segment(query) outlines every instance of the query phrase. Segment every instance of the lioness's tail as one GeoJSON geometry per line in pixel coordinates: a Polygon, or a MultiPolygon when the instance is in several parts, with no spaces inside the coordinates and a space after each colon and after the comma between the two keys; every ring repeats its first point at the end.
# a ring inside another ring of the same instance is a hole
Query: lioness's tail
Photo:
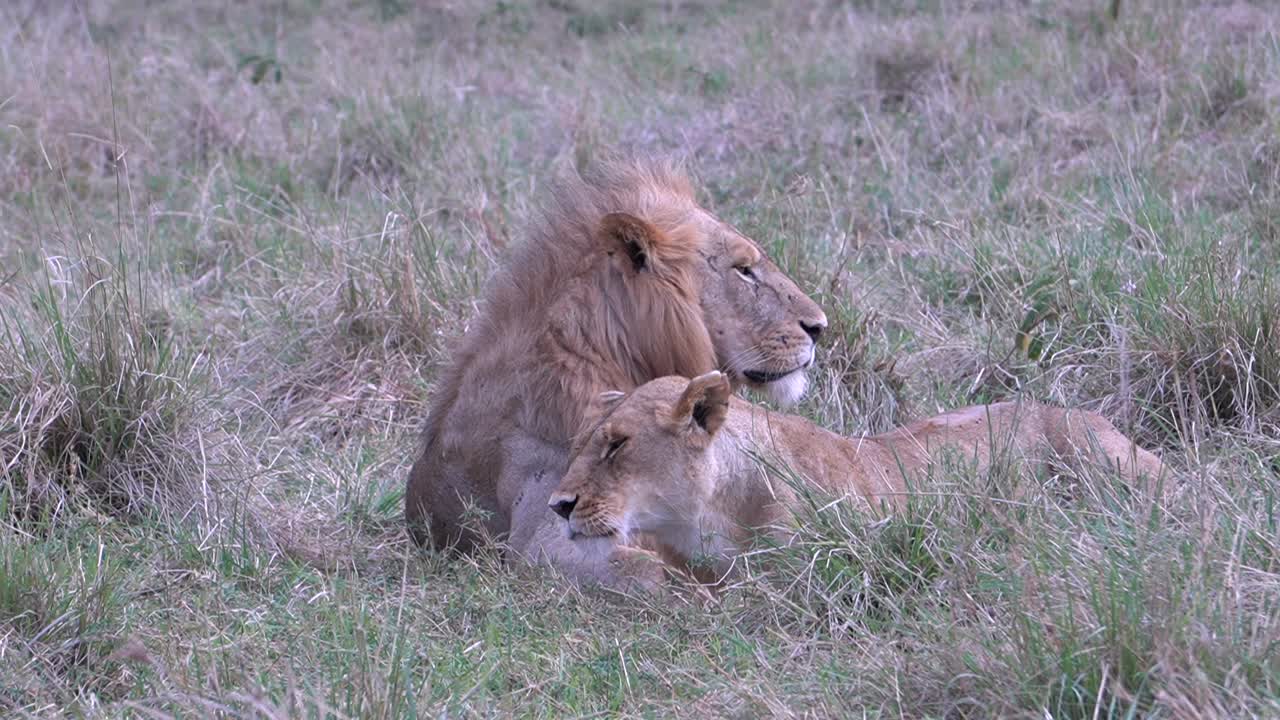
{"type": "Polygon", "coordinates": [[[1162,461],[1154,454],[1139,446],[1121,432],[1106,418],[1094,412],[1076,409],[1071,410],[1045,406],[1043,412],[1046,438],[1054,452],[1062,459],[1077,467],[1085,460],[1106,461],[1112,468],[1116,468],[1124,478],[1135,485],[1154,491],[1170,484],[1162,461]]]}

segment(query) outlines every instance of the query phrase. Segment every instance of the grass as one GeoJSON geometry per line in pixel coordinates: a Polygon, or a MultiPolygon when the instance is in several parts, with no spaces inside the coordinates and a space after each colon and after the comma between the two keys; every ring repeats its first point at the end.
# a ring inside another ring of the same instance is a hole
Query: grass
{"type": "Polygon", "coordinates": [[[1280,25],[1262,3],[770,2],[285,2],[228,10],[114,0],[86,7],[29,2],[0,9],[0,714],[18,716],[406,717],[415,715],[1004,717],[1242,717],[1280,714],[1280,543],[1277,528],[1280,446],[1280,25]],[[1165,457],[1179,491],[1157,508],[1101,472],[1033,478],[1001,464],[983,475],[961,465],[939,470],[904,514],[877,524],[818,497],[794,541],[752,555],[740,580],[714,600],[625,601],[574,590],[549,573],[504,565],[495,550],[455,560],[412,551],[403,534],[400,496],[432,381],[469,319],[484,279],[521,232],[557,167],[586,162],[607,147],[689,156],[710,207],[751,234],[826,308],[832,322],[803,414],[845,433],[879,430],[955,405],[1022,396],[1097,409],[1165,457]]]}

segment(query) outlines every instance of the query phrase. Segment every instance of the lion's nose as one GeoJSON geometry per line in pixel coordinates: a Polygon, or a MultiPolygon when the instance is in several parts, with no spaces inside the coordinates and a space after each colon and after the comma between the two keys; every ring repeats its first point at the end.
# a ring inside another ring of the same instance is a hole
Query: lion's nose
{"type": "Polygon", "coordinates": [[[800,324],[805,333],[809,336],[815,344],[827,325],[825,319],[812,321],[801,321],[800,324]]]}
{"type": "Polygon", "coordinates": [[[560,495],[552,498],[549,502],[551,509],[564,519],[569,520],[571,514],[578,500],[578,496],[560,495]]]}

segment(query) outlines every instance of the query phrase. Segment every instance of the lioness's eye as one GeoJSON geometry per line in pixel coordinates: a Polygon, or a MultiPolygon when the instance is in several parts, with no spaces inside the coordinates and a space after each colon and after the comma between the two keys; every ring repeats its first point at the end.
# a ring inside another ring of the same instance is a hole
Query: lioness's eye
{"type": "Polygon", "coordinates": [[[604,459],[608,460],[612,459],[628,440],[625,436],[611,441],[604,455],[604,459]]]}
{"type": "Polygon", "coordinates": [[[737,265],[734,269],[742,276],[747,279],[751,280],[755,280],[755,274],[750,265],[737,265]]]}

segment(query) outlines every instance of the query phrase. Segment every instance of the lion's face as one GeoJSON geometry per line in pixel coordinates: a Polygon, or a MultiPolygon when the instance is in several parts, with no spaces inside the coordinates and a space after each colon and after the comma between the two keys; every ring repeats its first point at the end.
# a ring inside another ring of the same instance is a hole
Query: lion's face
{"type": "Polygon", "coordinates": [[[791,405],[802,396],[807,386],[806,370],[814,362],[816,341],[827,325],[827,318],[819,306],[811,299],[761,251],[758,245],[730,226],[705,211],[699,222],[705,238],[700,251],[704,262],[698,266],[703,317],[721,367],[736,385],[743,384],[766,393],[779,404],[791,405]]]}
{"type": "Polygon", "coordinates": [[[624,543],[632,533],[650,533],[679,545],[697,545],[702,538],[694,536],[703,507],[707,506],[715,489],[716,469],[714,456],[708,448],[727,415],[731,390],[727,376],[715,371],[691,380],[671,376],[649,382],[630,394],[605,393],[588,412],[588,431],[575,444],[569,469],[549,501],[550,508],[566,520],[570,539],[617,535],[624,543]]]}

